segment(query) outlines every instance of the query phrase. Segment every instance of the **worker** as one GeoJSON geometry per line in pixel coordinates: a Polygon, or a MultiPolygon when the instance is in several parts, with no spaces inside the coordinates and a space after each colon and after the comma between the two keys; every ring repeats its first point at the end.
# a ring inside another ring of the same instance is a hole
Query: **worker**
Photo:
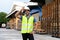
{"type": "Polygon", "coordinates": [[[30,11],[29,7],[23,7],[25,8],[21,8],[23,9],[21,10],[23,14],[24,13],[26,15],[20,16],[21,22],[22,20],[22,24],[21,31],[23,40],[28,40],[26,39],[33,40],[34,40],[33,31],[34,25],[36,21],[36,20],[31,14],[30,16],[30,11]],[[22,10],[26,11],[25,12],[25,13],[23,11],[22,10]]]}

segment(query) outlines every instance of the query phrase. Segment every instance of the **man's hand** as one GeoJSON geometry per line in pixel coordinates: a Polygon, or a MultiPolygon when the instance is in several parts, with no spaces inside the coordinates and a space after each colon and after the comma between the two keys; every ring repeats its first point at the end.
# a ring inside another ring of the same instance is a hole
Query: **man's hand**
{"type": "Polygon", "coordinates": [[[29,33],[31,34],[35,34],[34,30],[33,32],[29,33]]]}
{"type": "Polygon", "coordinates": [[[25,10],[23,6],[22,9],[19,11],[22,12],[25,10]]]}
{"type": "Polygon", "coordinates": [[[20,15],[19,15],[16,17],[20,19],[20,15]]]}

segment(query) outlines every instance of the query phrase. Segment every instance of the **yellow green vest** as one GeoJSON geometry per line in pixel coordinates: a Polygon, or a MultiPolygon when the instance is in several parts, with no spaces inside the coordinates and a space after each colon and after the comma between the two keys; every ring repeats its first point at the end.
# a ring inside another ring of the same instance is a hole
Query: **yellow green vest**
{"type": "Polygon", "coordinates": [[[34,17],[32,15],[28,20],[26,16],[22,16],[22,24],[21,33],[31,33],[33,30],[33,25],[34,17]]]}

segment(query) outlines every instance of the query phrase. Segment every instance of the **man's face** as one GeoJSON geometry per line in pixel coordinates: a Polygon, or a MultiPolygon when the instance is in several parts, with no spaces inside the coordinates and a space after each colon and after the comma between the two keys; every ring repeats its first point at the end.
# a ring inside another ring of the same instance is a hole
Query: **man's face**
{"type": "Polygon", "coordinates": [[[25,10],[26,15],[29,15],[30,14],[30,10],[25,10]]]}

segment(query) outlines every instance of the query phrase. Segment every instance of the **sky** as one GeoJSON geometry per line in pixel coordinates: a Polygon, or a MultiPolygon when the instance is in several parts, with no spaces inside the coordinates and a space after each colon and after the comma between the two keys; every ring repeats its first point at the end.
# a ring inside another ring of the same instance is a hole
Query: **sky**
{"type": "Polygon", "coordinates": [[[0,12],[4,12],[9,13],[10,9],[12,5],[13,1],[17,1],[24,2],[29,2],[31,0],[0,0],[0,12]]]}

